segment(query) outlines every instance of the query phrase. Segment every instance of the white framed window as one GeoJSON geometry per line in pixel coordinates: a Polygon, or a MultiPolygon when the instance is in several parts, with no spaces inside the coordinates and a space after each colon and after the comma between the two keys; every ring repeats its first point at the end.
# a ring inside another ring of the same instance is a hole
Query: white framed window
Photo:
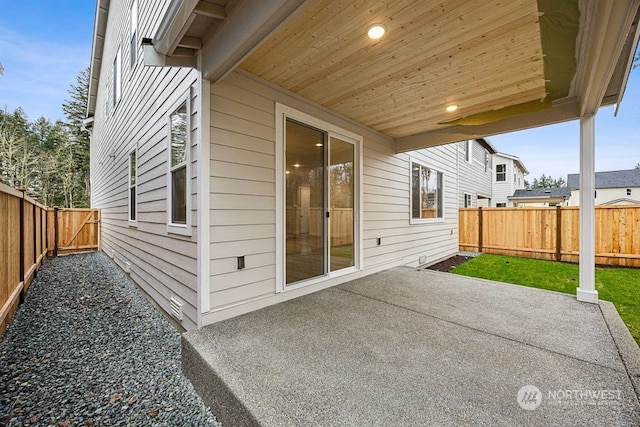
{"type": "Polygon", "coordinates": [[[465,208],[469,208],[472,207],[472,195],[468,193],[465,193],[464,196],[464,206],[465,208]]]}
{"type": "Polygon", "coordinates": [[[464,144],[465,150],[464,148],[465,156],[465,161],[469,163],[472,163],[473,153],[472,154],[473,144],[473,140],[466,140],[465,142],[464,140],[464,144]]]}
{"type": "Polygon", "coordinates": [[[112,95],[113,99],[113,107],[115,108],[119,101],[121,96],[121,48],[119,47],[114,60],[113,65],[113,87],[112,85],[113,93],[112,95]]]}
{"type": "Polygon", "coordinates": [[[137,223],[137,149],[135,149],[129,153],[129,205],[128,209],[130,226],[137,223]]]}
{"type": "Polygon", "coordinates": [[[168,232],[181,234],[190,235],[189,207],[190,203],[189,180],[189,152],[190,146],[189,103],[187,99],[171,112],[168,118],[168,196],[168,232]]]}
{"type": "Polygon", "coordinates": [[[443,173],[412,159],[411,158],[410,165],[411,175],[410,179],[411,191],[411,223],[416,223],[435,220],[440,220],[444,219],[443,173]]]}
{"type": "Polygon", "coordinates": [[[506,164],[497,164],[496,167],[496,181],[498,182],[502,182],[506,181],[506,164]]]}
{"type": "Polygon", "coordinates": [[[138,0],[133,0],[130,11],[130,29],[129,33],[130,39],[130,68],[132,71],[136,64],[137,60],[137,37],[138,15],[138,0]]]}
{"type": "Polygon", "coordinates": [[[496,207],[500,208],[505,207],[506,207],[506,203],[496,203],[496,207]]]}

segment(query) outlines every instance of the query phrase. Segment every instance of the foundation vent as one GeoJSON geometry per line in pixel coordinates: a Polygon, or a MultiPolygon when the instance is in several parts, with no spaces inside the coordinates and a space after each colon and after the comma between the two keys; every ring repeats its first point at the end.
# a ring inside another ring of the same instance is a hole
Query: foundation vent
{"type": "Polygon", "coordinates": [[[183,320],[183,313],[182,309],[183,303],[174,297],[171,297],[170,302],[170,314],[174,317],[179,320],[183,320]]]}

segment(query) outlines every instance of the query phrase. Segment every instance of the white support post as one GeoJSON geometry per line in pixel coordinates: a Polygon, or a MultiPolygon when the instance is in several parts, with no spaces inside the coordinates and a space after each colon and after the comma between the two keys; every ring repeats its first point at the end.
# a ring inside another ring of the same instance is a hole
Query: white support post
{"type": "Polygon", "coordinates": [[[595,287],[595,162],[595,114],[588,114],[581,117],[580,123],[580,240],[579,281],[579,288],[577,288],[577,300],[585,302],[598,303],[598,293],[595,287]]]}

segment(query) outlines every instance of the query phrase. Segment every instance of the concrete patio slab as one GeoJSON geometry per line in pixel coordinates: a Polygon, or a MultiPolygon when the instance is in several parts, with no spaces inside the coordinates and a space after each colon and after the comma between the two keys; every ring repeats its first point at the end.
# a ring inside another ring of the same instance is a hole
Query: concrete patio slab
{"type": "Polygon", "coordinates": [[[429,271],[396,268],[209,326],[183,335],[183,369],[205,401],[225,425],[479,425],[640,425],[640,407],[634,385],[640,360],[639,351],[628,332],[617,323],[615,309],[577,302],[573,296],[429,271]]]}

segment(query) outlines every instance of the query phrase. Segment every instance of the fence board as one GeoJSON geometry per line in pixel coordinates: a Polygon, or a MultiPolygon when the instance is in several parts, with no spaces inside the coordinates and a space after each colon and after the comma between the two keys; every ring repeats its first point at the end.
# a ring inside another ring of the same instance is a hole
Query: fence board
{"type": "Polygon", "coordinates": [[[19,302],[19,297],[23,287],[20,275],[20,253],[19,248],[16,244],[20,239],[20,223],[19,212],[22,199],[22,194],[8,187],[0,186],[0,228],[2,231],[2,237],[0,240],[0,259],[3,259],[0,268],[0,334],[4,331],[10,317],[15,311],[19,302]]]}
{"type": "MultiPolygon", "coordinates": [[[[56,221],[56,210],[44,206],[25,196],[23,192],[0,184],[0,336],[4,331],[11,317],[24,297],[39,268],[48,254],[57,253],[54,228],[56,221]]],[[[62,229],[70,229],[67,233],[61,233],[58,237],[69,246],[63,249],[68,252],[94,250],[98,249],[100,211],[96,209],[64,209],[58,220],[63,223],[62,229]]]]}
{"type": "MultiPolygon", "coordinates": [[[[488,253],[573,262],[579,262],[579,207],[537,207],[535,208],[467,208],[459,210],[459,249],[463,251],[479,251],[488,253]]],[[[596,206],[596,222],[595,226],[596,242],[596,263],[610,265],[640,267],[640,206],[596,206]]]]}

